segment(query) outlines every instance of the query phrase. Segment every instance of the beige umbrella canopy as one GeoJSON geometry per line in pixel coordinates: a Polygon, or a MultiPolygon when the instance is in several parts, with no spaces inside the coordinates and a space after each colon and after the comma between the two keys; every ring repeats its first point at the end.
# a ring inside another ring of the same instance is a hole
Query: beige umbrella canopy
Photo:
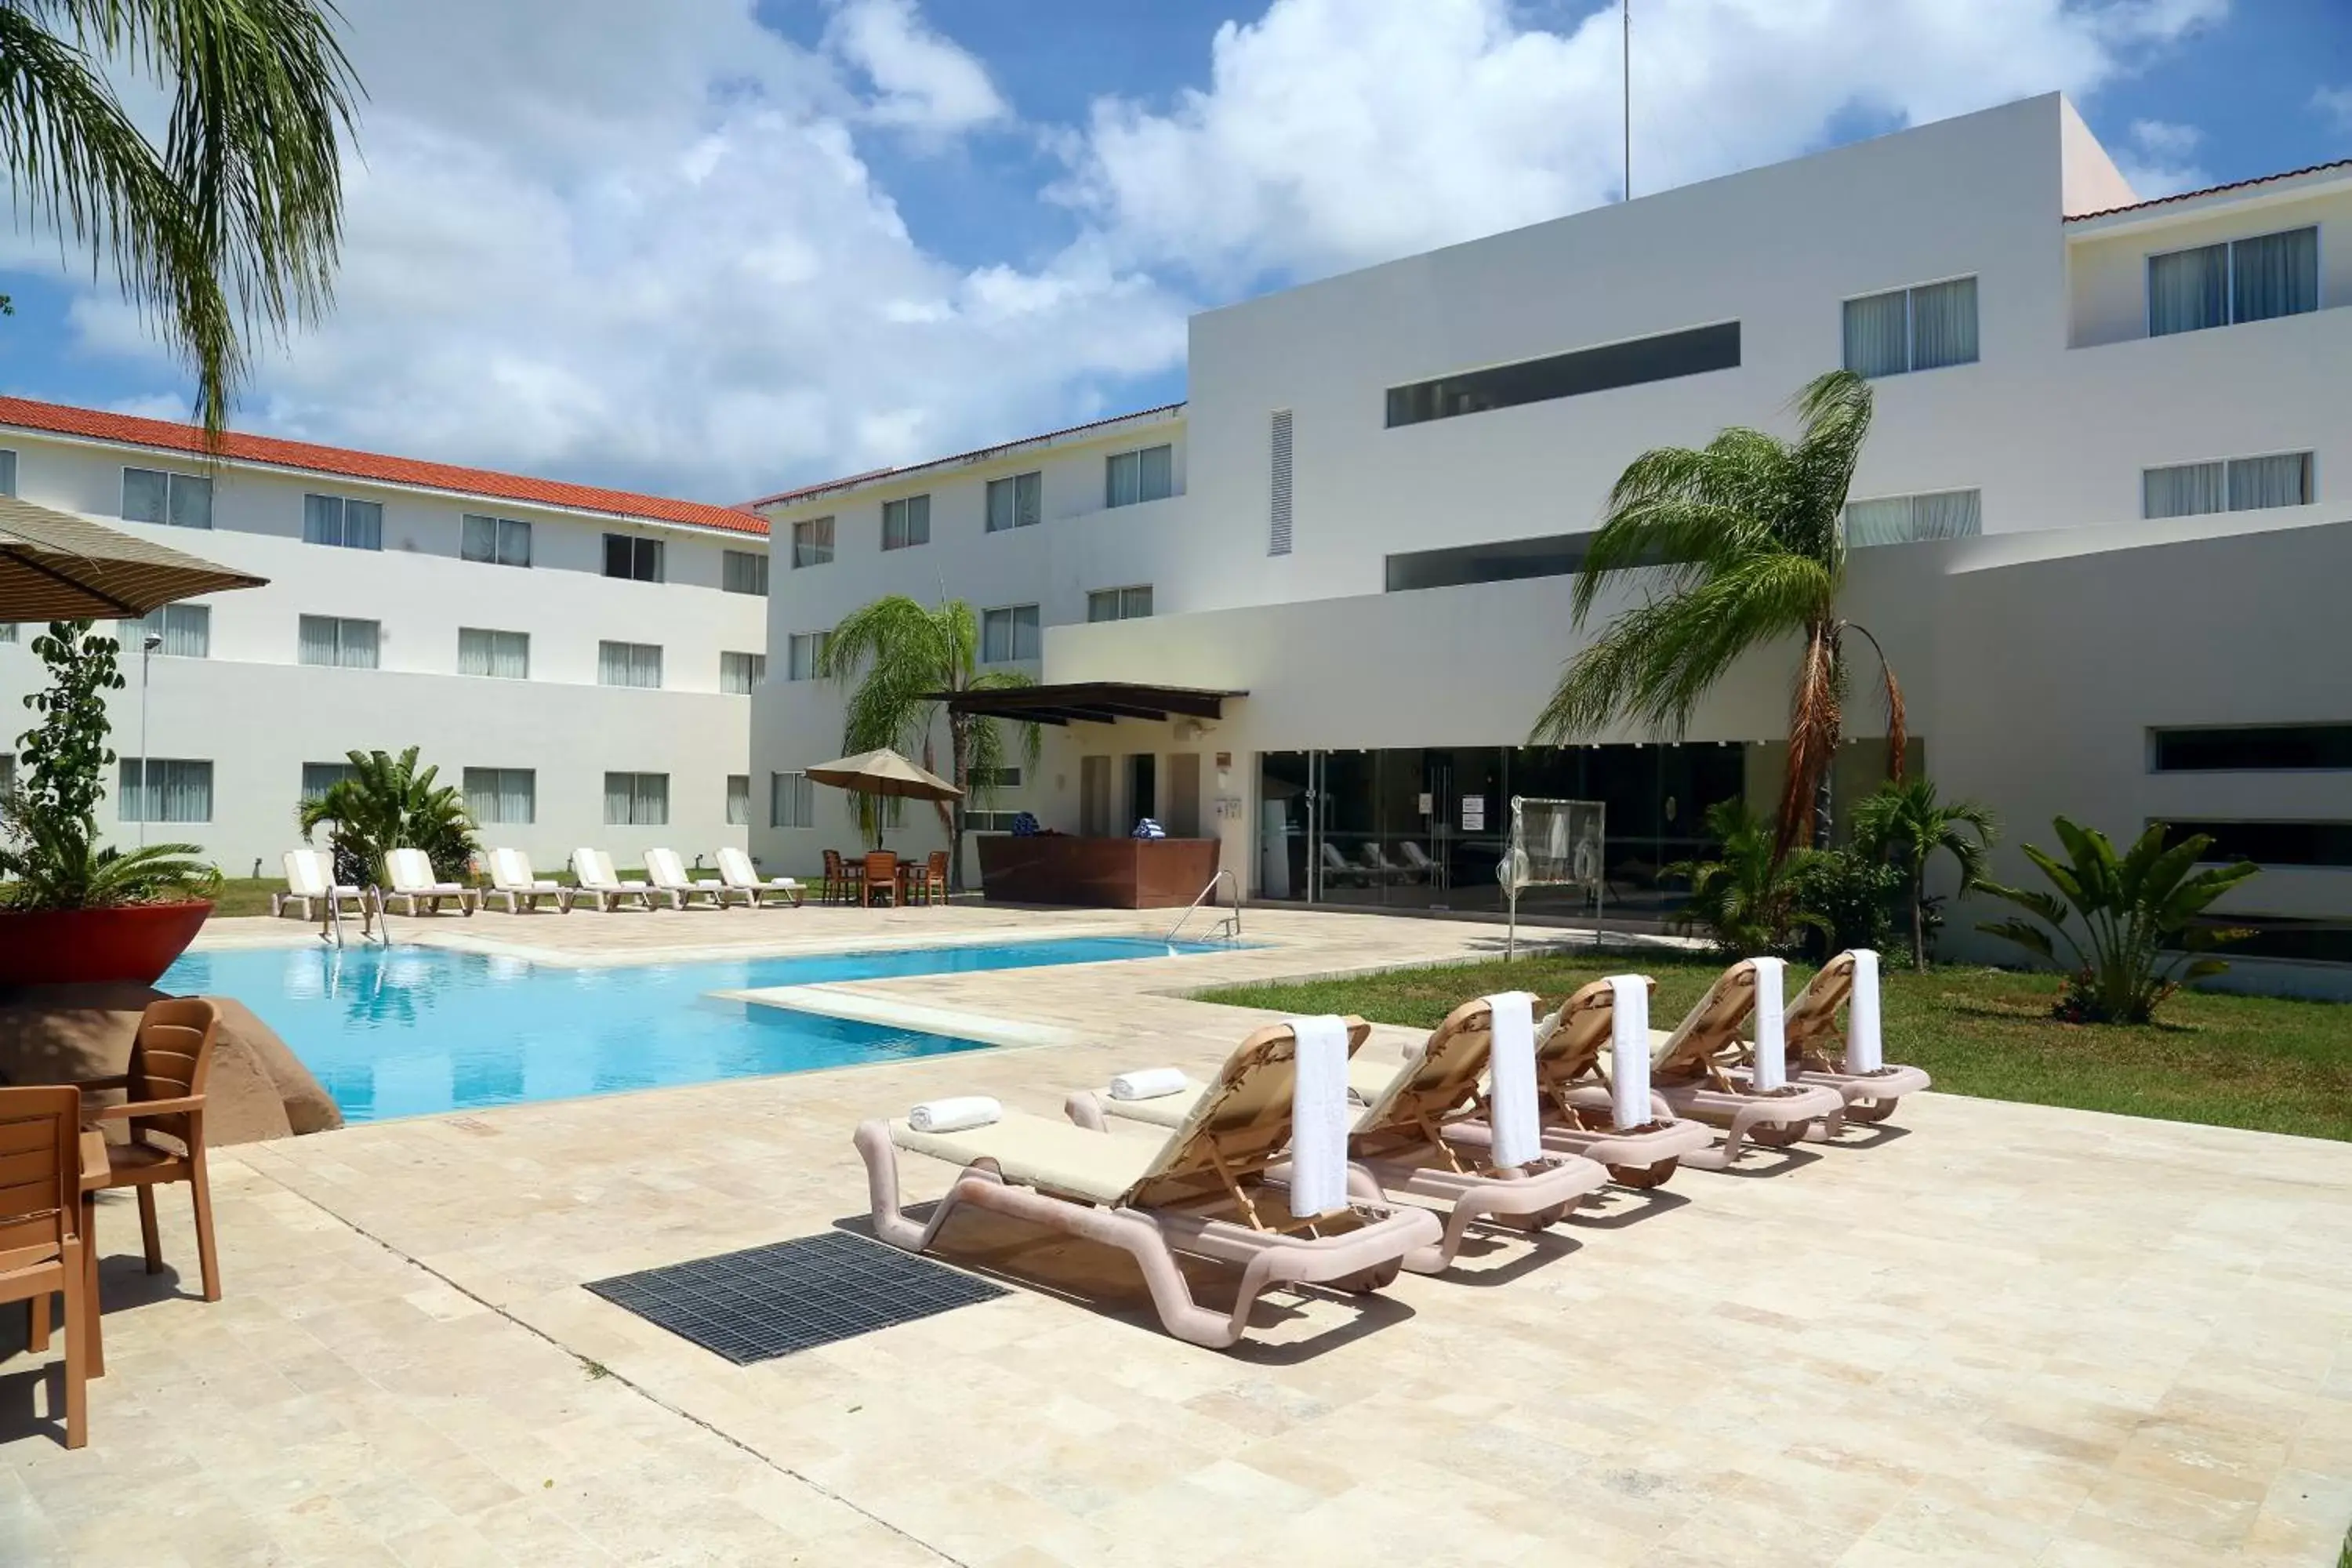
{"type": "Polygon", "coordinates": [[[64,512],[0,495],[0,623],[142,617],[163,605],[208,593],[261,585],[267,581],[64,512]]]}
{"type": "Polygon", "coordinates": [[[814,781],[857,793],[931,801],[946,801],[961,797],[964,791],[912,763],[896,752],[886,748],[807,768],[807,776],[814,781]]]}

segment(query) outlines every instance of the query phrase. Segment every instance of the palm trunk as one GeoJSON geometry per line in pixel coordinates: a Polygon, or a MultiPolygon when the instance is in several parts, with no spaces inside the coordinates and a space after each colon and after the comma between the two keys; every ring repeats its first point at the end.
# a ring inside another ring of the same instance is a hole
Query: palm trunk
{"type": "Polygon", "coordinates": [[[1911,937],[1915,973],[1924,973],[1926,968],[1924,940],[1924,861],[1915,869],[1911,881],[1911,937]]]}
{"type": "MultiPolygon", "coordinates": [[[[966,827],[966,794],[950,802],[949,889],[950,896],[965,891],[962,850],[966,827]]],[[[967,792],[971,746],[970,718],[962,715],[950,715],[951,783],[967,792]]]]}

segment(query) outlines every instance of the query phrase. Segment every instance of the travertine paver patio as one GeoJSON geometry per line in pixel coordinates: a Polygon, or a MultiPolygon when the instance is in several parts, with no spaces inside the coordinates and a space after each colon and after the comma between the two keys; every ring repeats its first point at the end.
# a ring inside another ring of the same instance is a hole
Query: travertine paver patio
{"type": "MultiPolygon", "coordinates": [[[[1213,1065],[1254,1016],[1151,994],[1246,974],[1318,972],[1485,952],[1496,933],[1478,925],[1252,910],[1253,952],[840,986],[850,1005],[950,1007],[1063,1044],[389,1123],[229,1152],[215,1163],[228,1299],[208,1307],[139,1273],[128,1204],[106,1209],[109,1375],[93,1388],[90,1447],[69,1454],[31,1423],[47,1362],[0,1360],[0,1562],[719,1562],[1051,1563],[2328,1563],[2352,1514],[2352,1146],[1931,1096],[1903,1108],[1903,1132],[1736,1175],[1680,1174],[1659,1199],[1622,1193],[1545,1237],[1495,1237],[1447,1278],[1404,1278],[1381,1300],[1269,1297],[1252,1345],[1221,1355],[1158,1334],[1123,1262],[977,1220],[948,1236],[956,1260],[1026,1286],[1005,1299],[753,1368],[734,1368],[584,1292],[582,1280],[855,1223],[866,1206],[854,1122],[936,1093],[976,1089],[1040,1111],[1120,1065],[1213,1065]]],[[[1132,917],[960,910],[404,921],[403,936],[611,954],[723,942],[819,945],[1139,925],[1132,917]]],[[[191,1258],[182,1210],[167,1199],[166,1255],[191,1258]]],[[[936,1194],[948,1172],[909,1162],[914,1196],[936,1194]]]]}

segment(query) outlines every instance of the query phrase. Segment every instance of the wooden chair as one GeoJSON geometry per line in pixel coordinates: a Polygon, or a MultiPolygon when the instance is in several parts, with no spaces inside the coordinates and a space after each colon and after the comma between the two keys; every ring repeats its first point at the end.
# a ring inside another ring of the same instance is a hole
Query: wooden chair
{"type": "Polygon", "coordinates": [[[87,1112],[100,1122],[127,1122],[128,1141],[106,1144],[109,1168],[100,1187],[136,1189],[147,1272],[157,1273],[163,1267],[154,1193],[157,1185],[185,1181],[191,1185],[204,1299],[215,1302],[221,1296],[204,1135],[205,1085],[220,1018],[216,1005],[205,998],[168,998],[150,1004],[141,1016],[125,1075],[80,1083],[85,1092],[123,1089],[127,1100],[87,1112]]]}
{"type": "Polygon", "coordinates": [[[28,1344],[36,1352],[48,1348],[48,1295],[61,1291],[66,1304],[66,1447],[78,1449],[87,1443],[87,1384],[97,1326],[94,1277],[89,1266],[87,1226],[82,1225],[80,1100],[72,1085],[0,1089],[0,1302],[26,1300],[29,1310],[28,1344]]]}
{"type": "Polygon", "coordinates": [[[927,902],[943,902],[947,900],[949,877],[949,853],[943,849],[930,852],[928,860],[927,885],[927,902]]]}
{"type": "Polygon", "coordinates": [[[863,883],[866,902],[870,903],[877,894],[884,896],[894,908],[898,904],[898,858],[894,852],[877,849],[866,855],[863,861],[863,883]]]}
{"type": "Polygon", "coordinates": [[[823,866],[820,886],[820,903],[826,904],[850,901],[851,879],[839,852],[828,848],[822,851],[823,866]]]}

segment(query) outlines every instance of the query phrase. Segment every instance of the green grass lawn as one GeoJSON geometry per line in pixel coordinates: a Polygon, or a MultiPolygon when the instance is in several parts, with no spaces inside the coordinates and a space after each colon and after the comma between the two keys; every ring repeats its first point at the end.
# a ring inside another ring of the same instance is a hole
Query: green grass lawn
{"type": "MultiPolygon", "coordinates": [[[[2352,1141],[2352,1005],[2207,993],[2178,994],[2160,1009],[2161,1023],[2137,1027],[2069,1025],[2049,1016],[2059,985],[2055,975],[1947,966],[1922,974],[1889,967],[1883,1001],[1888,1059],[1924,1067],[1942,1090],[1980,1097],[2352,1141]]],[[[1513,988],[1535,992],[1551,1005],[1581,984],[1607,973],[1639,970],[1658,982],[1652,1023],[1667,1028],[1698,999],[1721,966],[1719,960],[1653,952],[1549,956],[1292,984],[1253,985],[1203,993],[1203,999],[1300,1014],[1352,1013],[1380,1022],[1430,1028],[1464,999],[1513,988]]],[[[1811,970],[1790,964],[1790,995],[1811,970]]]]}

